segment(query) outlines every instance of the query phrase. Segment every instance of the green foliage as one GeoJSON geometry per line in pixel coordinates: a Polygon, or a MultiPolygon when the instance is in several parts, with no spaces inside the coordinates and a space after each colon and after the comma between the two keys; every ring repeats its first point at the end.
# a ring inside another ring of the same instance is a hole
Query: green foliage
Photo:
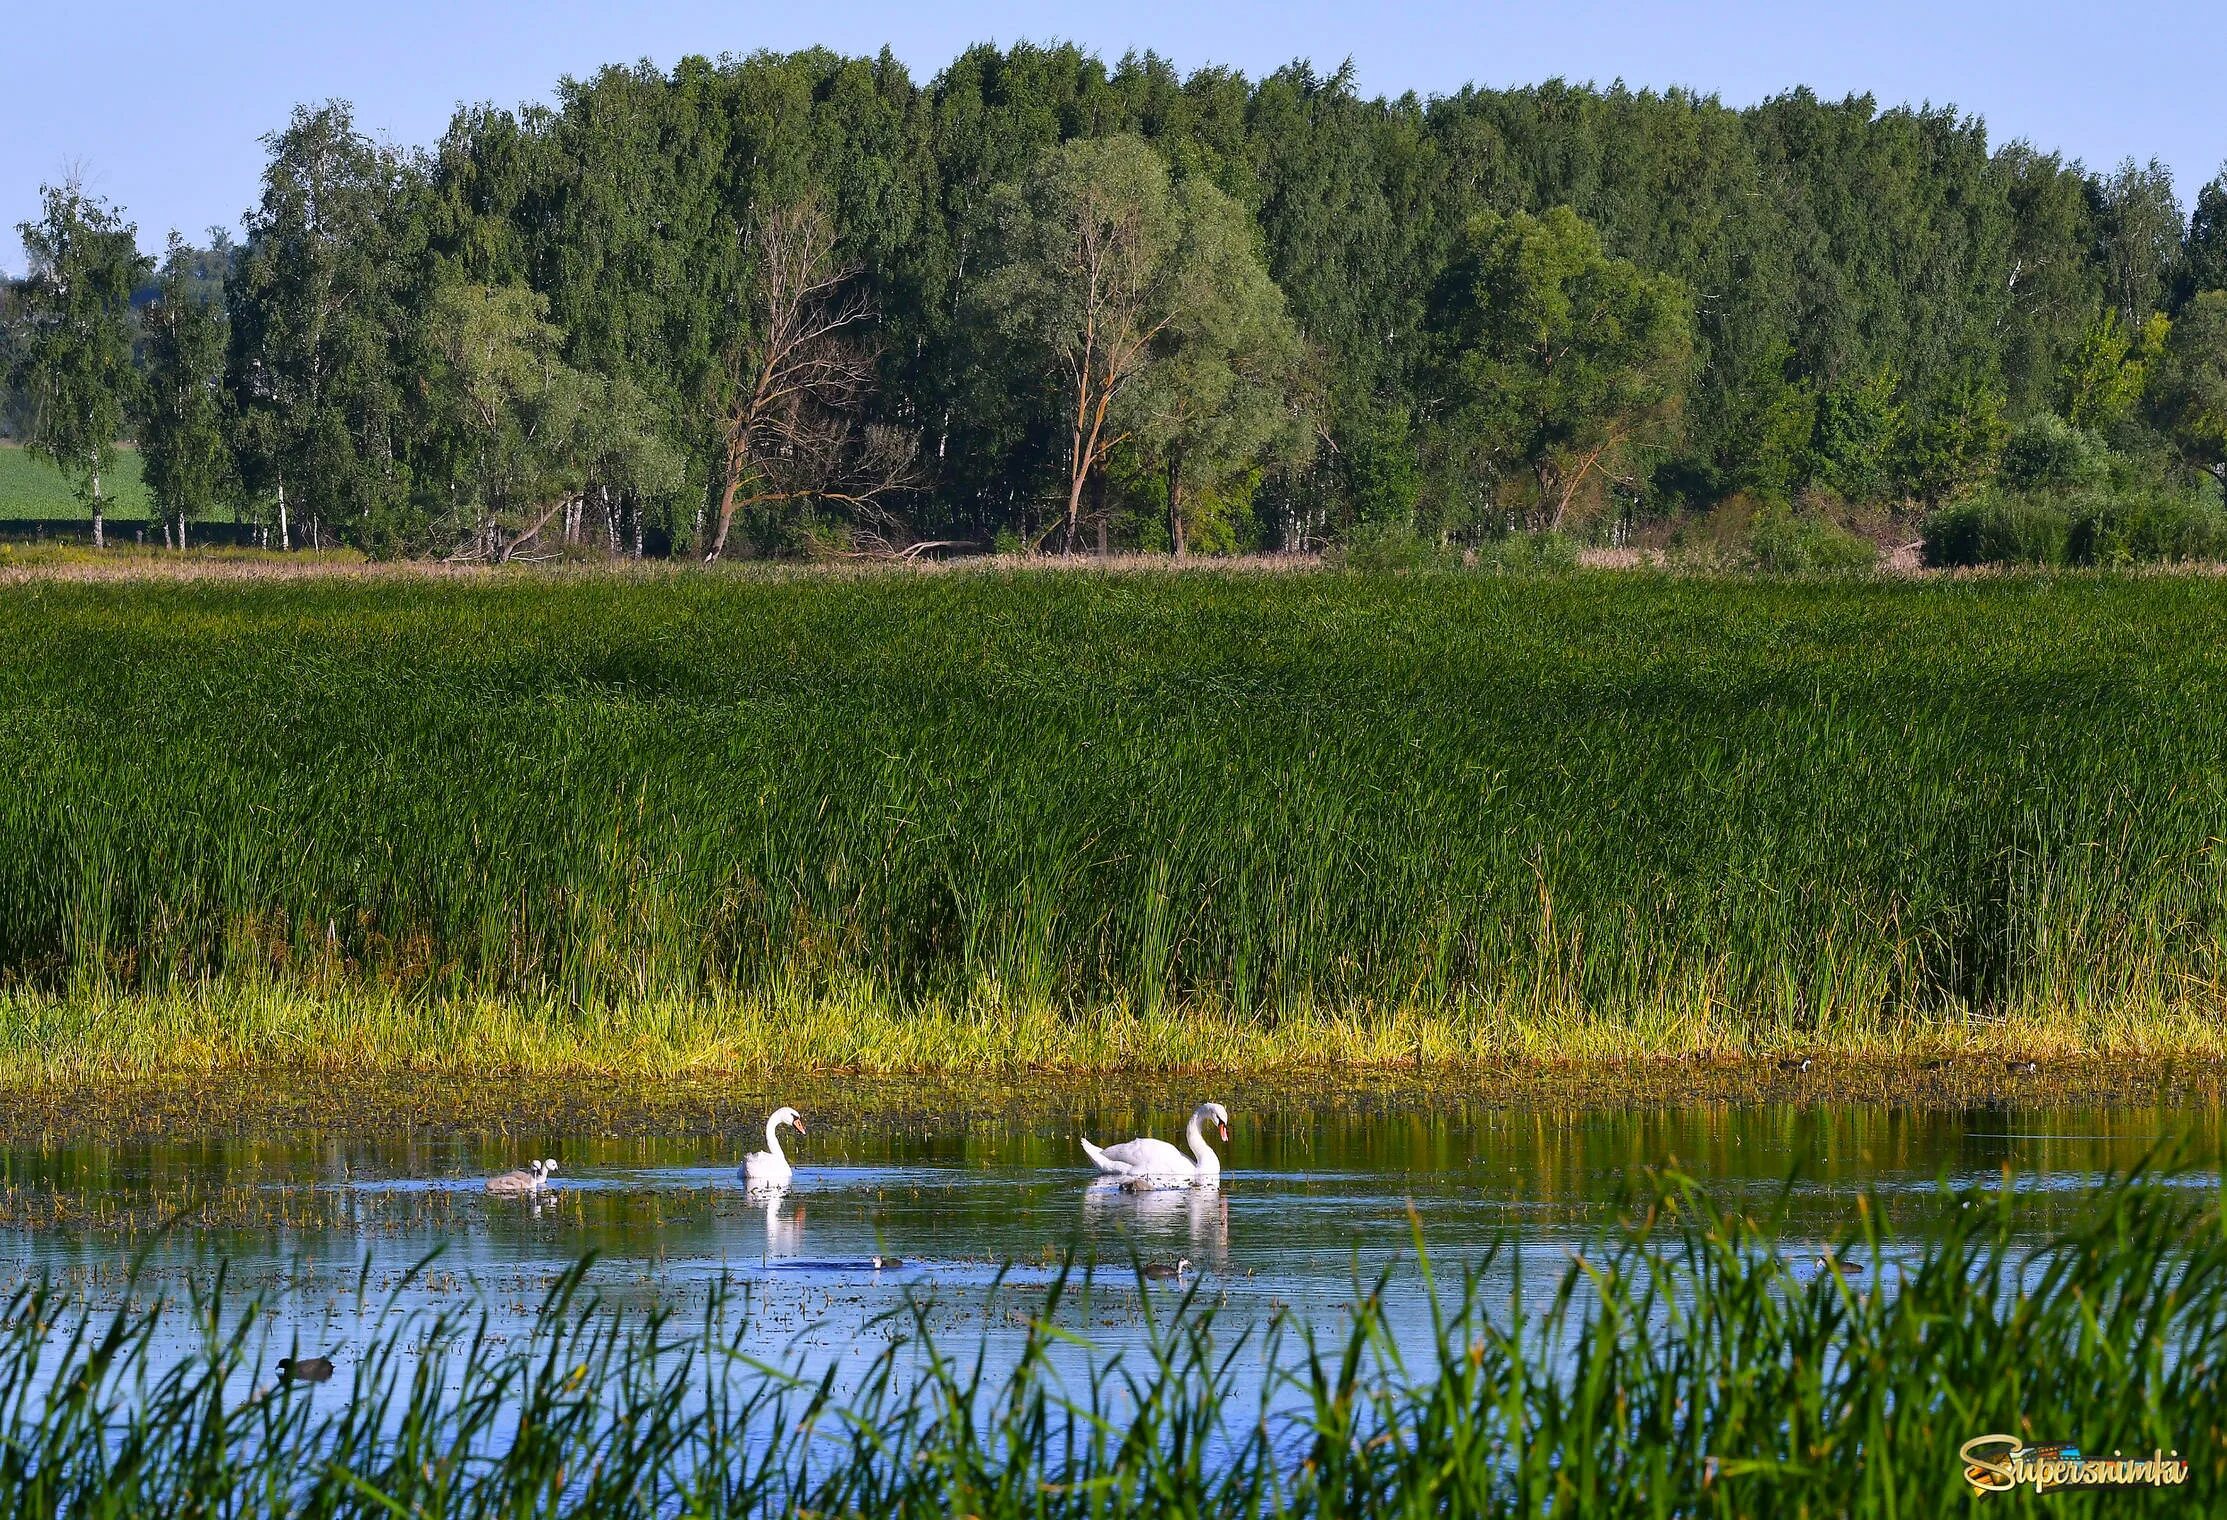
{"type": "Polygon", "coordinates": [[[1295,467],[1306,459],[1314,439],[1297,397],[1304,387],[1305,348],[1255,248],[1255,234],[1244,210],[1207,181],[1193,178],[1176,186],[1176,214],[1183,232],[1175,257],[1181,288],[1148,362],[1119,410],[1139,448],[1163,463],[1172,549],[1180,556],[1191,533],[1203,535],[1199,547],[1230,546],[1231,498],[1249,498],[1265,464],[1295,467]]]}
{"type": "MultiPolygon", "coordinates": [[[[1810,444],[1817,427],[1817,401],[1809,386],[1793,376],[1793,349],[1780,342],[1756,365],[1733,398],[1734,411],[1721,446],[1722,468],[1709,472],[1720,491],[1745,490],[1772,499],[1789,499],[1808,473],[1810,444]]],[[[1694,504],[1710,505],[1706,498],[1694,504]]]]}
{"type": "Polygon", "coordinates": [[[1769,573],[1845,573],[1871,570],[1877,561],[1877,546],[1872,542],[1815,513],[1796,513],[1782,502],[1767,502],[1751,518],[1744,548],[1751,567],[1769,573]]]}
{"type": "Polygon", "coordinates": [[[1143,384],[1205,287],[1205,271],[1190,266],[1190,200],[1173,190],[1165,162],[1138,137],[1081,138],[1044,151],[1021,182],[999,193],[1000,261],[981,284],[982,313],[1005,336],[1036,355],[1044,381],[1064,387],[1068,421],[1065,548],[1074,548],[1082,492],[1115,446],[1140,426],[1143,384]]]}
{"type": "MultiPolygon", "coordinates": [[[[587,487],[661,545],[697,547],[724,482],[719,399],[760,264],[753,233],[766,206],[822,204],[844,269],[876,319],[855,334],[875,369],[856,417],[862,435],[913,437],[933,478],[905,497],[906,527],[925,538],[1034,540],[1098,489],[1111,453],[1134,445],[1177,474],[1168,501],[1261,471],[1240,540],[1319,545],[1353,522],[1396,520],[1466,541],[1611,501],[1623,520],[1743,492],[1789,499],[1814,483],[1859,504],[1947,500],[1983,478],[2004,418],[2053,408],[2131,457],[2156,451],[2143,394],[2163,311],[2187,312],[2218,266],[2219,187],[2203,192],[2184,232],[2169,180],[2154,163],[2099,176],[2019,141],[1992,150],[1976,118],[1793,90],[1740,110],[1708,97],[1567,85],[1375,99],[1301,62],[1254,80],[1214,67],[1183,76],[1149,53],[1110,64],[1069,45],[970,48],[934,78],[914,78],[893,59],[816,50],[605,69],[560,84],[549,107],[466,107],[422,154],[369,143],[338,104],[305,108],[274,136],[262,194],[225,281],[242,477],[297,536],[404,552],[449,546],[458,441],[426,393],[428,319],[444,288],[523,289],[544,300],[562,364],[594,383],[626,386],[656,491],[587,487]],[[1140,295],[1157,301],[1178,265],[1216,264],[1189,338],[1160,328],[1149,346],[1180,406],[1111,384],[1105,427],[1076,450],[1077,375],[1049,343],[1045,301],[1005,299],[1017,250],[1001,217],[1052,164],[1086,160],[1151,181],[1140,295]],[[1549,383],[1525,372],[1523,325],[1563,321],[1594,288],[1671,314],[1593,323],[1600,351],[1549,383]]],[[[817,536],[786,519],[763,524],[763,547],[817,536]]],[[[199,285],[230,257],[214,247],[195,260],[199,285]]],[[[30,403],[16,387],[0,405],[19,423],[30,403]]]]}
{"type": "Polygon", "coordinates": [[[531,530],[551,506],[581,491],[590,432],[600,425],[603,399],[589,381],[559,358],[564,335],[546,320],[547,299],[521,285],[489,286],[449,284],[433,293],[423,341],[430,360],[424,384],[428,409],[442,447],[438,474],[428,468],[425,482],[446,507],[448,541],[475,543],[483,553],[501,554],[501,537],[531,530]]]}
{"type": "Polygon", "coordinates": [[[2163,313],[2152,314],[2137,328],[2130,328],[2115,308],[2102,310],[2064,362],[2058,376],[2056,406],[2063,418],[2075,428],[2107,433],[2127,421],[2142,398],[2150,368],[2163,348],[2169,324],[2163,313]]]}
{"type": "Polygon", "coordinates": [[[429,300],[430,290],[410,291],[412,236],[397,208],[410,178],[398,156],[359,133],[345,104],[297,107],[287,128],[264,139],[270,154],[259,201],[247,216],[245,241],[226,287],[232,349],[230,371],[239,413],[243,474],[252,488],[271,497],[280,515],[275,542],[290,548],[298,526],[305,524],[314,543],[336,533],[361,546],[415,546],[422,536],[410,515],[404,387],[411,366],[400,349],[407,302],[429,300]]]}
{"type": "MultiPolygon", "coordinates": [[[[83,519],[87,514],[67,477],[20,445],[0,444],[0,519],[83,519]]],[[[153,516],[151,499],[143,480],[142,463],[137,448],[123,447],[117,451],[113,472],[103,478],[104,505],[110,520],[146,520],[153,516]]]]}
{"type": "Polygon", "coordinates": [[[1343,485],[1352,508],[1355,530],[1392,526],[1413,527],[1420,488],[1417,463],[1406,412],[1387,405],[1374,404],[1347,409],[1343,431],[1340,464],[1343,485]]]}
{"type": "Polygon", "coordinates": [[[2206,841],[2227,835],[2227,794],[2189,783],[2189,757],[2227,743],[2227,604],[2200,578],[1902,584],[1574,575],[1101,575],[988,568],[927,576],[378,577],[216,584],[46,585],[0,604],[0,904],[0,979],[34,989],[367,988],[385,995],[608,1010],[720,996],[796,1008],[824,995],[891,1011],[1033,1009],[1061,1020],[1142,1007],[1220,1009],[1241,1022],[1307,1009],[1683,1027],[1704,1008],[1708,1042],[1983,1010],[2063,1013],[2133,1004],[2207,1017],[2203,978],[2227,934],[2206,841]]]}
{"type": "Polygon", "coordinates": [[[1999,477],[2003,485],[2015,492],[2062,492],[2102,485],[2109,472],[2108,448],[2098,436],[2053,414],[2043,412],[2011,429],[2000,462],[1999,477]]]}
{"type": "Polygon", "coordinates": [[[2190,219],[2189,229],[2180,260],[2176,312],[2198,293],[2209,290],[2227,289],[2227,168],[2200,189],[2190,219]]]}
{"type": "Polygon", "coordinates": [[[1993,473],[2008,435],[2003,392],[1994,377],[1968,368],[1954,377],[1923,411],[1910,420],[1899,443],[1898,473],[1906,491],[1921,501],[1939,503],[1957,495],[1993,473]]]}
{"type": "Polygon", "coordinates": [[[2138,331],[2169,302],[2186,227],[2169,168],[2156,157],[2141,165],[2129,156],[2095,190],[2095,217],[2098,259],[2104,274],[2106,295],[2126,330],[2138,331]]]}
{"type": "Polygon", "coordinates": [[[2093,492],[2074,500],[2066,553],[2070,564],[2109,567],[2148,563],[2227,560],[2227,512],[2186,492],[2152,487],[2093,492]]]}
{"type": "Polygon", "coordinates": [[[2206,291],[2195,296],[2172,326],[2152,377],[2147,407],[2156,426],[2184,461],[2227,485],[2227,291],[2206,291]]]}
{"type": "Polygon", "coordinates": [[[1481,215],[1467,229],[1437,299],[1438,322],[1445,339],[1442,378],[1454,447],[1490,476],[1528,486],[1527,509],[1538,525],[1558,530],[1586,500],[1612,484],[1635,490],[1653,457],[1675,440],[1693,349],[1692,297],[1678,281],[1605,254],[1598,233],[1567,206],[1556,206],[1543,217],[1481,215]]]}
{"type": "Polygon", "coordinates": [[[1579,561],[1579,547],[1576,540],[1564,534],[1548,531],[1508,533],[1483,539],[1469,554],[1469,561],[1477,569],[1491,573],[1522,575],[1551,574],[1575,569],[1579,561]]]}
{"type": "Polygon", "coordinates": [[[117,442],[139,382],[131,361],[131,294],[152,266],[137,250],[134,227],[106,203],[74,184],[42,187],[42,218],[19,227],[31,269],[16,297],[15,371],[27,399],[31,425],[24,442],[32,454],[59,468],[93,516],[98,541],[104,509],[103,476],[114,471],[117,442]]]}
{"type": "Polygon", "coordinates": [[[1358,523],[1331,557],[1332,564],[1367,573],[1406,573],[1454,569],[1460,564],[1460,554],[1418,533],[1411,525],[1396,520],[1358,523]]]}
{"type": "Polygon", "coordinates": [[[2056,566],[2066,564],[2071,528],[2070,512],[2063,504],[2011,492],[1989,492],[1931,513],[1921,526],[1923,563],[1937,567],[1964,567],[1984,565],[2056,566]]]}
{"type": "Polygon", "coordinates": [[[203,518],[239,499],[231,405],[223,384],[227,337],[220,292],[198,289],[196,255],[173,233],[155,300],[142,312],[146,374],[139,433],[146,482],[157,510],[182,524],[203,518]]]}
{"type": "Polygon", "coordinates": [[[1908,417],[1900,377],[1892,367],[1881,367],[1861,379],[1830,386],[1820,394],[1810,446],[1810,474],[1834,492],[1848,500],[1875,501],[1890,494],[1894,484],[1893,465],[1908,417]]]}
{"type": "Polygon", "coordinates": [[[2017,565],[2097,567],[2227,558],[2227,513],[2185,492],[2165,488],[2099,487],[2036,494],[1995,489],[1928,516],[1923,526],[1924,560],[1936,566],[2017,565]]]}

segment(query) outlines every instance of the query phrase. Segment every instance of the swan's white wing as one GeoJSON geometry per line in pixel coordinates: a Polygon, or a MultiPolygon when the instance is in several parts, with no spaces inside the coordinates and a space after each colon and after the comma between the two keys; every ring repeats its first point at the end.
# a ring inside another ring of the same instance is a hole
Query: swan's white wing
{"type": "Polygon", "coordinates": [[[1190,1176],[1197,1170],[1194,1160],[1172,1144],[1153,1138],[1141,1138],[1103,1148],[1103,1157],[1125,1171],[1146,1176],[1190,1176]]]}
{"type": "Polygon", "coordinates": [[[745,1180],[785,1180],[793,1174],[793,1169],[781,1158],[769,1152],[757,1152],[746,1155],[742,1169],[742,1175],[745,1180]]]}
{"type": "Polygon", "coordinates": [[[1103,1150],[1086,1138],[1082,1138],[1080,1142],[1087,1156],[1101,1172],[1127,1176],[1130,1170],[1121,1163],[1114,1160],[1103,1150]]]}

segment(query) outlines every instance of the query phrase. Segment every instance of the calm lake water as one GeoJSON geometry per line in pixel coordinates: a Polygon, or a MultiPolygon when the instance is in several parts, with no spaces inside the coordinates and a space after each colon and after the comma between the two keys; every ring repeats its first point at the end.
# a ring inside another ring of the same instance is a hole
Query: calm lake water
{"type": "MultiPolygon", "coordinates": [[[[841,1088],[790,1095],[812,1127],[787,1143],[798,1174],[785,1191],[752,1195],[735,1173],[759,1133],[684,1138],[553,1132],[174,1137],[158,1143],[12,1145],[0,1159],[0,1235],[12,1284],[45,1274],[79,1289],[83,1306],[103,1312],[121,1301],[131,1252],[149,1247],[138,1301],[204,1284],[228,1260],[228,1302],[263,1296],[271,1352],[332,1353],[344,1374],[312,1396],[346,1399],[348,1356],[388,1311],[487,1311],[500,1330],[523,1335],[549,1285],[584,1252],[597,1253],[589,1283],[613,1304],[700,1312],[713,1284],[730,1284],[752,1354],[805,1372],[862,1370],[895,1333],[889,1311],[921,1302],[944,1349],[1011,1356],[1059,1263],[1071,1257],[1090,1282],[1061,1315],[1102,1356],[1143,1346],[1147,1300],[1161,1312],[1181,1296],[1168,1284],[1140,1290],[1134,1264],[1188,1259],[1220,1326],[1260,1326],[1284,1309],[1334,1338],[1359,1284],[1391,1269],[1390,1314],[1405,1339],[1428,1340],[1411,1216],[1442,1276],[1475,1266],[1496,1239],[1495,1277],[1523,1268],[1538,1293],[1618,1219],[1649,1167],[1679,1166],[1725,1205],[1786,1212],[1786,1255],[1805,1273],[1816,1250],[1849,1236],[1868,1192],[1898,1230],[1920,1237],[1946,1207],[1938,1188],[2007,1185],[2028,1196],[2024,1216],[2039,1237],[2075,1207],[2078,1190],[2172,1142],[2209,1161],[2189,1181],[2216,1186],[2221,1114],[2214,1108],[1912,1112],[1873,1107],[1734,1107],[1570,1113],[1495,1108],[1487,1096],[1436,1095],[1320,1111],[1303,1097],[1200,1089],[1234,1110],[1221,1187],[1128,1194],[1096,1181],[1077,1143],[1152,1134],[1179,1141],[1190,1103],[1064,1092],[1032,1105],[1008,1090],[976,1103],[945,1091],[917,1111],[858,1103],[841,1088]],[[487,1196],[482,1178],[541,1154],[561,1160],[552,1192],[535,1202],[487,1196]],[[868,1257],[902,1255],[902,1270],[875,1272],[868,1257]]],[[[175,1346],[193,1342],[181,1316],[175,1346]]]]}

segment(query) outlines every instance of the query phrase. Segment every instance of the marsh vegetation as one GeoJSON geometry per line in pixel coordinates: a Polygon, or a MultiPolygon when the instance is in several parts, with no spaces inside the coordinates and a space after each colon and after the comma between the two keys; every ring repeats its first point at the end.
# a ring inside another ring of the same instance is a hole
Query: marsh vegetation
{"type": "Polygon", "coordinates": [[[1846,1048],[2217,1054],[2227,683],[2215,658],[2227,606],[2212,583],[2074,579],[1919,585],[1691,581],[1583,573],[1550,577],[984,574],[356,580],[16,587],[0,621],[0,1048],[17,1072],[270,1064],[728,1070],[774,1060],[865,1069],[1497,1060],[1530,1055],[1846,1048]]]}

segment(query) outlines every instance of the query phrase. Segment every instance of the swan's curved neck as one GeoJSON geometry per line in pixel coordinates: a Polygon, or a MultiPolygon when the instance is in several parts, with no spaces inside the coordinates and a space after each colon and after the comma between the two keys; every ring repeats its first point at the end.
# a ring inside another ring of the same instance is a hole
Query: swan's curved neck
{"type": "Polygon", "coordinates": [[[1189,1147],[1202,1171],[1219,1171],[1219,1158],[1206,1141],[1202,1131],[1202,1114],[1194,1113],[1188,1124],[1186,1133],[1189,1147]]]}
{"type": "Polygon", "coordinates": [[[778,1134],[778,1119],[769,1116],[765,1130],[766,1139],[769,1152],[775,1157],[785,1161],[785,1155],[778,1134]]]}

